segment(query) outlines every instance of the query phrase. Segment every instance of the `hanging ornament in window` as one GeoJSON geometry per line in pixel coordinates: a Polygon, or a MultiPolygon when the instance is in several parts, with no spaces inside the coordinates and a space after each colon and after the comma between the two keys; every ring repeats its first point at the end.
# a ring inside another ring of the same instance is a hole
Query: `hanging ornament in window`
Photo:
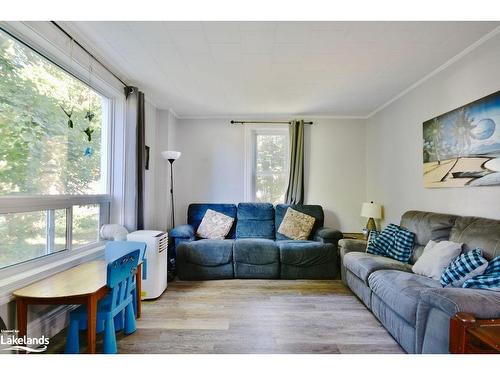
{"type": "Polygon", "coordinates": [[[74,127],[74,126],[73,122],[71,118],[73,114],[73,109],[72,107],[71,111],[67,111],[61,104],[60,106],[61,108],[68,118],[67,124],[69,128],[73,129],[74,127]]]}
{"type": "Polygon", "coordinates": [[[94,151],[92,147],[86,147],[84,151],[84,156],[87,157],[91,157],[93,155],[94,151]]]}
{"type": "Polygon", "coordinates": [[[88,127],[84,130],[82,131],[86,134],[88,142],[91,142],[92,140],[92,133],[94,132],[94,128],[93,130],[90,126],[88,127]]]}

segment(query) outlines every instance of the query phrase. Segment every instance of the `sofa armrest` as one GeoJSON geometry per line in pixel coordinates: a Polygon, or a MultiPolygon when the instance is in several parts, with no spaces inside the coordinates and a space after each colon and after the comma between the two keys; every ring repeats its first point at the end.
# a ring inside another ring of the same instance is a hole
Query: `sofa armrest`
{"type": "Polygon", "coordinates": [[[432,307],[439,309],[451,317],[460,312],[464,312],[472,314],[476,317],[482,319],[491,319],[500,318],[500,293],[488,290],[467,288],[446,288],[440,289],[436,288],[432,288],[421,293],[421,303],[425,303],[432,307]]]}
{"type": "Polygon", "coordinates": [[[342,259],[345,254],[346,254],[350,252],[364,252],[366,251],[367,243],[365,240],[351,239],[341,239],[338,244],[339,244],[339,252],[342,259]]]}
{"type": "Polygon", "coordinates": [[[313,236],[314,241],[320,241],[318,242],[337,244],[339,240],[343,238],[343,233],[338,230],[330,228],[324,227],[320,228],[318,228],[315,232],[313,236]]]}
{"type": "Polygon", "coordinates": [[[181,225],[177,226],[170,231],[169,233],[169,237],[173,238],[186,239],[193,240],[195,239],[194,228],[190,225],[185,224],[187,225],[181,225]]]}

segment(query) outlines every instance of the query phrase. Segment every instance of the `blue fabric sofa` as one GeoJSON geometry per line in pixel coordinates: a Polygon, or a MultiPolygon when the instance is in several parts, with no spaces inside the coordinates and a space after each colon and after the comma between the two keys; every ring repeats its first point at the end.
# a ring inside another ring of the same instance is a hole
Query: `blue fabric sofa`
{"type": "Polygon", "coordinates": [[[419,258],[426,244],[430,241],[448,240],[464,244],[463,251],[469,251],[477,247],[483,249],[483,255],[489,260],[500,255],[500,221],[485,218],[467,217],[419,211],[408,211],[402,215],[400,225],[417,235],[410,265],[388,258],[366,253],[366,242],[358,240],[346,239],[339,240],[342,274],[342,279],[379,320],[407,353],[449,353],[449,332],[450,318],[459,312],[468,312],[480,319],[489,319],[500,318],[500,292],[485,290],[448,287],[443,289],[439,281],[413,273],[411,267],[419,258]]]}
{"type": "Polygon", "coordinates": [[[188,209],[187,225],[181,225],[170,231],[171,251],[176,255],[177,273],[180,280],[197,280],[238,278],[269,279],[335,279],[339,273],[337,244],[342,235],[340,231],[323,227],[324,215],[322,207],[317,205],[294,205],[293,208],[316,218],[314,226],[309,239],[304,241],[291,240],[277,232],[289,205],[278,205],[274,207],[269,203],[239,203],[238,206],[231,204],[191,204],[188,209]],[[195,234],[207,209],[215,210],[236,219],[226,239],[218,240],[198,239],[195,234]]]}

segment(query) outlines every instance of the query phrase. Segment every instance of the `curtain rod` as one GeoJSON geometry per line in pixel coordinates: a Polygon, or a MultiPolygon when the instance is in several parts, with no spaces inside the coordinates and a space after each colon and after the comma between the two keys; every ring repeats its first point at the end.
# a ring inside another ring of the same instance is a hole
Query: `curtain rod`
{"type": "MultiPolygon", "coordinates": [[[[278,124],[291,124],[291,121],[245,121],[231,120],[230,123],[233,124],[278,124]]],[[[307,122],[305,122],[303,123],[307,125],[311,125],[314,123],[311,121],[307,122]]]]}
{"type": "Polygon", "coordinates": [[[55,26],[63,33],[74,43],[80,47],[82,49],[106,70],[114,77],[126,87],[128,87],[129,86],[104,64],[91,53],[82,45],[76,40],[63,28],[56,22],[54,21],[49,21],[55,26]]]}

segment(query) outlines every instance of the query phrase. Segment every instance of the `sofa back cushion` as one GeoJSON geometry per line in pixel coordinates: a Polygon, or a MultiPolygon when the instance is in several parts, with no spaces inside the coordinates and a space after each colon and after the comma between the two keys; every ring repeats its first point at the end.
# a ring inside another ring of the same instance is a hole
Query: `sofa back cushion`
{"type": "Polygon", "coordinates": [[[207,210],[210,209],[236,219],[233,224],[231,229],[225,238],[230,239],[235,239],[235,234],[237,211],[236,205],[232,204],[203,203],[198,203],[194,204],[190,204],[188,208],[188,216],[187,220],[189,225],[193,227],[195,234],[207,210]]]}
{"type": "MultiPolygon", "coordinates": [[[[319,205],[296,205],[278,204],[275,209],[275,228],[279,228],[288,208],[291,207],[295,210],[303,213],[313,217],[316,219],[313,227],[310,234],[309,239],[311,239],[318,228],[323,227],[324,223],[324,213],[322,207],[319,205]]],[[[289,238],[279,233],[276,233],[276,240],[288,240],[289,238]]]]}
{"type": "Polygon", "coordinates": [[[496,220],[476,217],[458,217],[451,231],[450,238],[451,241],[464,243],[463,248],[463,252],[467,252],[475,248],[479,248],[483,250],[483,255],[488,261],[500,255],[500,220],[496,220]]]}
{"type": "Polygon", "coordinates": [[[464,242],[461,241],[450,239],[450,234],[453,226],[458,217],[454,215],[443,214],[421,211],[408,211],[402,215],[400,226],[415,234],[414,248],[412,256],[410,260],[410,264],[414,264],[418,259],[422,253],[424,248],[430,240],[437,241],[448,240],[456,242],[464,242]]]}
{"type": "Polygon", "coordinates": [[[274,219],[275,213],[273,205],[270,203],[238,203],[237,214],[236,238],[240,239],[245,238],[258,238],[274,240],[275,238],[275,232],[274,219]]]}

